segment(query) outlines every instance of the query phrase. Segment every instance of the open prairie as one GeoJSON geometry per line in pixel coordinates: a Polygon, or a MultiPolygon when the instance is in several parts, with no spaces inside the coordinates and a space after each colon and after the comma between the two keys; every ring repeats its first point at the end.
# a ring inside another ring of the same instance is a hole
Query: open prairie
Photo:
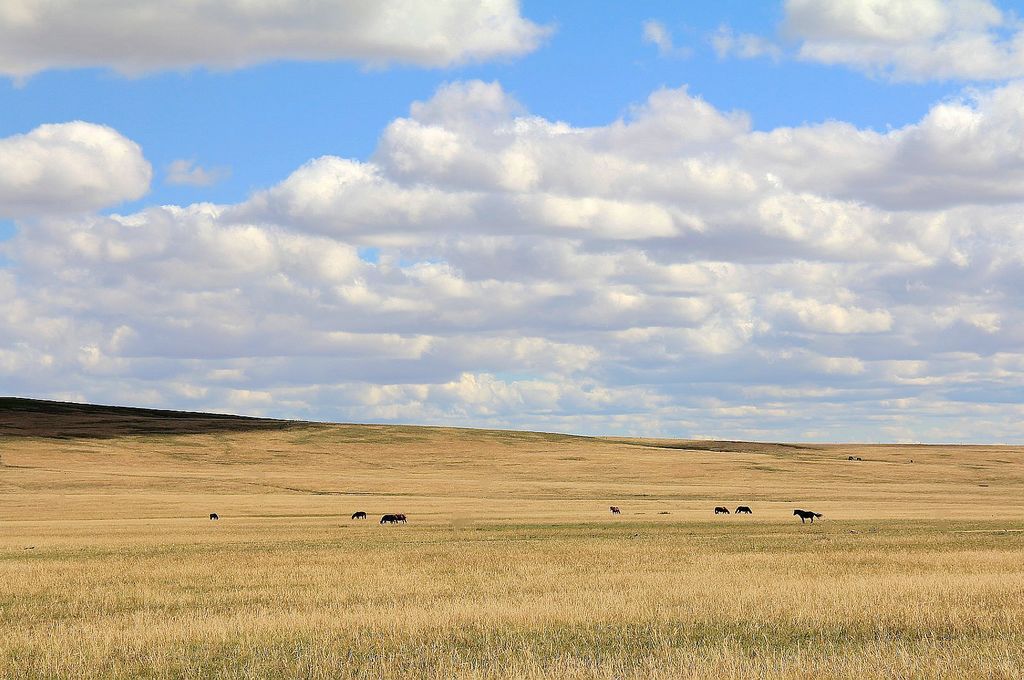
{"type": "Polygon", "coordinates": [[[812,445],[588,438],[537,433],[371,425],[328,425],[0,400],[0,677],[363,677],[596,678],[759,677],[774,678],[867,677],[1018,678],[1024,676],[1024,463],[1020,447],[812,445]],[[713,515],[717,506],[750,505],[754,515],[713,515]],[[406,513],[408,524],[380,526],[382,513],[406,513]],[[794,507],[823,513],[814,524],[800,524],[794,507]],[[361,509],[368,520],[349,519],[361,509]]]}

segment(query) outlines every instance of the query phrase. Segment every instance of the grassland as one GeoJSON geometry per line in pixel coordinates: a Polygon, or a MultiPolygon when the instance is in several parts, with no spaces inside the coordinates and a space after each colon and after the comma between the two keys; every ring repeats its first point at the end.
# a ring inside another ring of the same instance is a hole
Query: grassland
{"type": "Polygon", "coordinates": [[[1020,678],[1024,673],[1024,458],[1014,447],[827,446],[599,439],[532,433],[387,426],[346,426],[184,416],[170,424],[166,415],[0,403],[0,677],[333,677],[626,678],[731,677],[800,678],[841,677],[1020,678]],[[753,517],[714,517],[714,505],[752,505],[753,517]],[[373,520],[383,512],[405,512],[410,524],[383,527],[373,520]],[[825,513],[812,527],[791,516],[795,506],[825,513]],[[355,509],[370,513],[370,521],[349,520],[355,509]]]}

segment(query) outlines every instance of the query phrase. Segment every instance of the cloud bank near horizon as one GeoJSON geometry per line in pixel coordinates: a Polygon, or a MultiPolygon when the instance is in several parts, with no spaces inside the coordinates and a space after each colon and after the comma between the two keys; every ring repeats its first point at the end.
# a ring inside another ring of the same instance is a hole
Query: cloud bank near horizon
{"type": "MultiPolygon", "coordinates": [[[[152,206],[127,215],[97,215],[96,210],[134,195],[150,172],[122,136],[108,129],[85,145],[97,158],[133,158],[107,194],[77,203],[77,214],[56,214],[32,187],[0,182],[0,204],[19,206],[19,234],[0,248],[10,263],[0,274],[0,378],[11,393],[336,420],[442,423],[597,432],[817,440],[1021,440],[1024,321],[1016,292],[1023,281],[1024,83],[1014,83],[935,104],[919,122],[882,133],[838,122],[755,132],[744,112],[719,110],[683,88],[658,90],[620,119],[591,128],[531,115],[495,82],[450,83],[383,129],[374,155],[366,161],[327,156],[311,160],[280,182],[232,205],[152,206]]],[[[67,152],[58,143],[53,154],[23,152],[40,167],[67,152]]],[[[25,140],[8,137],[0,145],[21,149],[25,140]]]]}

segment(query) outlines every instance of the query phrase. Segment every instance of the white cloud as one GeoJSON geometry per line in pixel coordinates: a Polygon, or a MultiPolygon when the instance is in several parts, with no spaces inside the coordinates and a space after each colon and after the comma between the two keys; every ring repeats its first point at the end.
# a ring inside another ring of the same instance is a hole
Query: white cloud
{"type": "Polygon", "coordinates": [[[893,322],[892,315],[886,310],[866,310],[862,308],[813,299],[800,299],[786,293],[770,295],[765,304],[784,318],[789,317],[804,329],[822,333],[850,334],[857,333],[878,333],[891,330],[893,322]]]}
{"type": "MultiPolygon", "coordinates": [[[[787,0],[785,7],[790,28],[803,35],[840,40],[869,40],[897,44],[908,41],[933,38],[948,31],[953,24],[954,14],[952,4],[941,0],[861,0],[857,3],[846,0],[787,0]]],[[[983,1],[959,3],[964,11],[960,16],[965,19],[972,18],[976,28],[984,28],[986,24],[1000,20],[997,12],[993,17],[993,9],[989,3],[983,1]]]]}
{"type": "Polygon", "coordinates": [[[722,25],[711,37],[710,42],[719,59],[731,56],[747,59],[767,57],[775,61],[781,60],[782,52],[780,47],[764,37],[746,33],[736,34],[728,25],[722,25]]]}
{"type": "Polygon", "coordinates": [[[196,164],[194,160],[178,159],[169,164],[165,181],[170,184],[177,185],[187,185],[201,187],[211,186],[221,181],[230,175],[230,169],[223,167],[219,167],[208,169],[196,164]]]}
{"type": "Polygon", "coordinates": [[[866,369],[864,363],[861,359],[854,357],[814,357],[811,361],[811,365],[827,374],[850,375],[859,375],[864,373],[866,369]]]}
{"type": "Polygon", "coordinates": [[[691,50],[684,47],[678,47],[674,45],[672,34],[664,24],[658,21],[652,20],[648,20],[643,23],[642,28],[642,37],[644,42],[656,46],[660,56],[665,57],[686,57],[691,54],[691,50]]]}
{"type": "Polygon", "coordinates": [[[1012,13],[1002,11],[989,0],[785,0],[785,31],[800,41],[799,58],[829,64],[840,64],[875,75],[902,81],[955,80],[982,81],[1024,77],[1024,27],[1012,13]]]}
{"type": "Polygon", "coordinates": [[[21,217],[34,215],[82,212],[98,209],[141,197],[148,191],[152,172],[138,145],[109,127],[78,121],[69,123],[42,125],[27,133],[0,139],[0,217],[21,217]]]}
{"type": "Polygon", "coordinates": [[[151,207],[129,215],[56,215],[37,211],[0,250],[8,264],[0,275],[0,379],[10,391],[41,395],[78,394],[99,401],[123,401],[129,395],[151,404],[347,420],[393,420],[556,429],[773,438],[879,439],[889,437],[1006,439],[1024,436],[1010,406],[1024,373],[1024,315],[1017,292],[1024,282],[1019,83],[939,103],[916,123],[883,134],[841,123],[754,132],[745,113],[721,111],[683,88],[659,90],[619,120],[588,128],[533,116],[494,83],[449,84],[385,128],[370,159],[316,158],[240,204],[151,207]],[[971,417],[938,419],[959,407],[971,417]]]}
{"type": "Polygon", "coordinates": [[[369,64],[406,63],[433,68],[461,62],[517,56],[533,51],[550,31],[520,16],[517,0],[438,0],[431,2],[392,0],[384,3],[371,0],[283,0],[276,2],[212,2],[164,3],[157,0],[135,0],[128,9],[116,3],[84,3],[77,0],[5,0],[0,6],[0,73],[20,78],[51,68],[108,67],[127,74],[197,67],[236,68],[278,59],[321,60],[353,59],[369,64]]]}
{"type": "Polygon", "coordinates": [[[920,122],[883,133],[857,129],[846,123],[832,122],[810,127],[782,128],[766,133],[756,133],[743,140],[751,161],[757,159],[771,163],[771,171],[791,188],[868,202],[887,208],[933,208],[974,203],[1013,203],[1024,199],[1024,81],[1016,81],[995,90],[968,92],[965,96],[936,104],[920,122]]]}

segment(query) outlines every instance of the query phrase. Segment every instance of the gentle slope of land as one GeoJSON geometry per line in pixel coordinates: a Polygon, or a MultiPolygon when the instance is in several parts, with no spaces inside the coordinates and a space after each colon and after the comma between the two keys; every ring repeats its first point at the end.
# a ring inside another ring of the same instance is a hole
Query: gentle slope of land
{"type": "Polygon", "coordinates": [[[0,675],[52,677],[384,677],[415,676],[528,677],[1021,677],[1024,667],[1024,451],[1020,447],[801,445],[590,438],[538,433],[374,425],[332,425],[0,399],[0,675]],[[752,505],[753,517],[713,516],[714,505],[752,505]],[[410,524],[384,528],[374,521],[384,512],[405,512],[410,524]],[[796,506],[824,513],[823,520],[807,526],[791,515],[796,506]],[[370,513],[367,522],[348,519],[356,509],[370,513]]]}

